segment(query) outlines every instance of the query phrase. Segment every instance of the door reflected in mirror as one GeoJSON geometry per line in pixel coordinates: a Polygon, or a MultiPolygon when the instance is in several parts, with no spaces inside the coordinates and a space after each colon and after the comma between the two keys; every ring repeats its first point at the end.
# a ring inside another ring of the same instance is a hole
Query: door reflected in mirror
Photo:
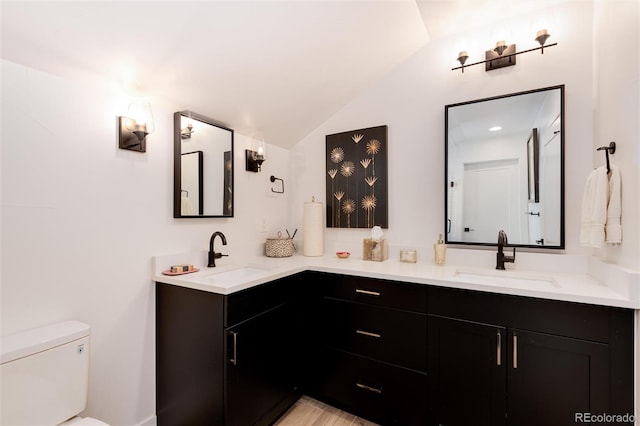
{"type": "Polygon", "coordinates": [[[564,248],[564,172],[563,160],[564,146],[563,126],[564,106],[564,85],[445,106],[445,215],[446,242],[451,244],[496,245],[499,230],[507,232],[509,245],[527,247],[564,248]]]}
{"type": "Polygon", "coordinates": [[[179,218],[208,217],[233,217],[233,145],[234,133],[231,129],[215,124],[213,120],[190,111],[183,111],[174,113],[174,217],[179,218]]]}

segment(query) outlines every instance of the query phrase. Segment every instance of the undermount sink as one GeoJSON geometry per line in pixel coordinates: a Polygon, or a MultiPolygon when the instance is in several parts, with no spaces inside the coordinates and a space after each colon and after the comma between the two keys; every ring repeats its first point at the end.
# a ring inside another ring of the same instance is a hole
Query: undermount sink
{"type": "Polygon", "coordinates": [[[537,287],[544,286],[559,287],[553,276],[546,274],[542,274],[526,272],[483,269],[457,269],[454,275],[454,277],[477,283],[493,285],[532,285],[537,287]]]}
{"type": "Polygon", "coordinates": [[[246,265],[218,272],[214,272],[204,278],[210,281],[236,281],[249,279],[256,275],[262,274],[270,269],[259,266],[253,265],[246,265]]]}

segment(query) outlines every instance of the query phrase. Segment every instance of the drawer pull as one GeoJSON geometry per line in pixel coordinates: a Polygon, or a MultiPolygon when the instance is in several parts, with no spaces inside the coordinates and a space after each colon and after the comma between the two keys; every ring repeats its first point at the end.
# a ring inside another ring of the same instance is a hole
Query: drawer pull
{"type": "Polygon", "coordinates": [[[496,352],[497,360],[497,366],[501,366],[501,354],[502,350],[501,345],[502,347],[501,340],[501,332],[499,331],[497,331],[497,354],[496,352]]]}
{"type": "Polygon", "coordinates": [[[232,339],[232,348],[233,354],[232,358],[228,358],[228,362],[233,365],[237,365],[237,332],[229,331],[229,335],[231,335],[232,339]]]}
{"type": "Polygon", "coordinates": [[[378,394],[382,394],[382,388],[376,388],[357,382],[356,385],[358,388],[362,389],[378,394]]]}
{"type": "Polygon", "coordinates": [[[379,338],[381,338],[381,334],[373,332],[365,331],[366,330],[357,329],[356,332],[358,334],[370,337],[379,338]]]}
{"type": "Polygon", "coordinates": [[[373,296],[379,296],[382,294],[379,292],[373,291],[360,289],[356,289],[355,292],[358,293],[373,296]]]}

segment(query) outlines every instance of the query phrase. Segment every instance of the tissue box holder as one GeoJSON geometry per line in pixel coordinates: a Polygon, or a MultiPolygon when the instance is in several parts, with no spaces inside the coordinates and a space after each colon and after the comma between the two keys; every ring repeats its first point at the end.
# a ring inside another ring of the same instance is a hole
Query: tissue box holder
{"type": "Polygon", "coordinates": [[[376,261],[380,262],[386,260],[388,257],[388,250],[386,242],[386,239],[377,240],[369,239],[363,239],[363,260],[376,261]]]}

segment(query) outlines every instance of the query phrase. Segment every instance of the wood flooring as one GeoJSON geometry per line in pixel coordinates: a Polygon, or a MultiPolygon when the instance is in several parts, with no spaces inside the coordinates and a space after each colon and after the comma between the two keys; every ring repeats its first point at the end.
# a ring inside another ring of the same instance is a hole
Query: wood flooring
{"type": "Polygon", "coordinates": [[[378,425],[343,411],[306,396],[302,396],[273,426],[376,426],[378,425]]]}

